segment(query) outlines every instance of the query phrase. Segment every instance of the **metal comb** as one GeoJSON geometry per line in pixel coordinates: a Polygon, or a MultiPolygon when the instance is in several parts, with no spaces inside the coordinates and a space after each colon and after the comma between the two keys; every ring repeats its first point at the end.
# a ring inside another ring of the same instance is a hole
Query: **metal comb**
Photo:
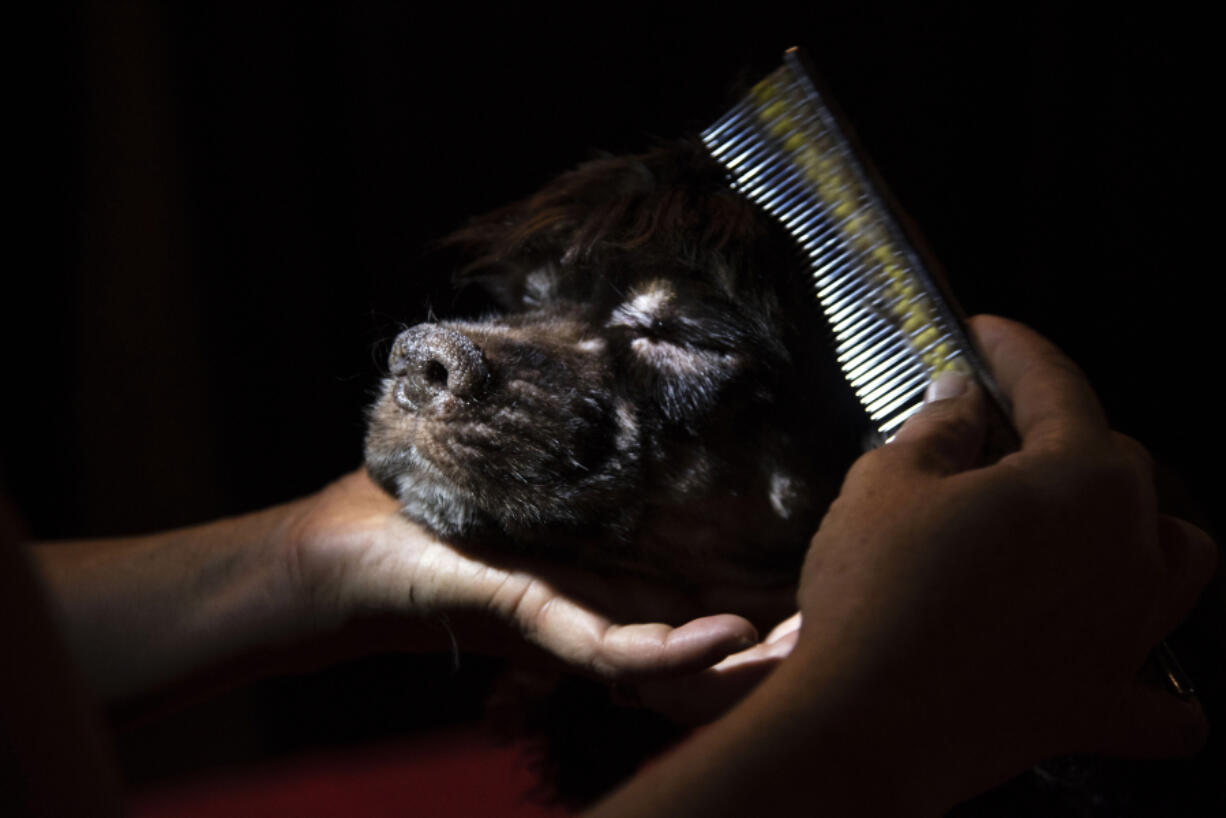
{"type": "MultiPolygon", "coordinates": [[[[951,295],[937,283],[935,262],[924,256],[908,233],[892,199],[816,85],[799,49],[786,51],[783,65],[758,83],[735,106],[700,135],[708,151],[728,170],[730,185],[783,224],[808,255],[819,303],[833,332],[838,365],[874,427],[876,443],[888,442],[907,418],[923,406],[926,387],[941,371],[954,370],[975,378],[990,398],[996,417],[989,424],[988,452],[1000,456],[1018,447],[1008,405],[966,334],[951,295]]],[[[1192,697],[1194,687],[1164,642],[1152,656],[1166,685],[1180,697],[1192,697]]]]}

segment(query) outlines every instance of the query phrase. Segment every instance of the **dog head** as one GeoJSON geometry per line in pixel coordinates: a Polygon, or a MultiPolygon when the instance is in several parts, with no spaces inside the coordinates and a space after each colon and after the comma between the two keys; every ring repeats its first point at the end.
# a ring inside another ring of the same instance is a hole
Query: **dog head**
{"type": "Polygon", "coordinates": [[[773,582],[790,578],[856,447],[836,417],[845,408],[838,373],[822,355],[824,329],[801,253],[785,231],[727,186],[722,169],[696,144],[678,143],[638,156],[597,160],[564,175],[528,199],[479,219],[449,241],[467,260],[458,279],[485,287],[499,308],[480,319],[435,322],[410,328],[395,339],[381,395],[371,410],[366,454],[371,474],[402,502],[405,513],[442,535],[529,553],[692,581],[773,582]]]}

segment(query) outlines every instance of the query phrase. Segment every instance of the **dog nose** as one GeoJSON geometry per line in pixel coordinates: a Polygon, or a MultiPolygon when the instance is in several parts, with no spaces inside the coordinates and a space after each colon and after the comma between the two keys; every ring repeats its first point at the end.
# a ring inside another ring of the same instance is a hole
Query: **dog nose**
{"type": "Polygon", "coordinates": [[[398,379],[395,398],[404,408],[416,411],[432,404],[441,405],[447,397],[469,399],[478,397],[489,378],[489,370],[481,351],[471,339],[459,331],[436,324],[420,324],[405,331],[396,338],[389,359],[390,372],[398,379]]]}

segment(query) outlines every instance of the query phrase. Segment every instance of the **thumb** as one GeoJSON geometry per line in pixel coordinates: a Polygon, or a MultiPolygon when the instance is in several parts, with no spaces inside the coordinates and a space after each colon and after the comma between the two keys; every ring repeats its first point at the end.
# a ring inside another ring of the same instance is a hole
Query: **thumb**
{"type": "Polygon", "coordinates": [[[973,467],[980,462],[984,445],[986,425],[985,407],[982,391],[970,377],[955,371],[946,371],[937,376],[929,386],[925,396],[925,405],[902,425],[889,445],[908,452],[922,470],[950,474],[973,467]]]}

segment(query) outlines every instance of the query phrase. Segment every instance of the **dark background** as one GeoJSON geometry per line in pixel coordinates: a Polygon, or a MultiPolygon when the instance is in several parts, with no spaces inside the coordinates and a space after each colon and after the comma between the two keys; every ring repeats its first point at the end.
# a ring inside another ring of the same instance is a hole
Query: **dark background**
{"type": "MultiPolygon", "coordinates": [[[[881,171],[941,259],[965,308],[1023,319],[1062,345],[1088,371],[1117,427],[1146,441],[1174,482],[1173,499],[1220,532],[1216,379],[1221,351],[1220,239],[1211,232],[1207,152],[1200,150],[1213,106],[1201,20],[1177,8],[1070,12],[1060,3],[752,3],[721,10],[714,6],[552,5],[531,8],[389,4],[160,4],[147,2],[62,6],[38,22],[12,131],[30,142],[14,161],[37,180],[22,204],[6,296],[3,485],[39,538],[135,533],[251,510],[312,491],[360,462],[364,412],[396,329],[453,306],[443,270],[426,252],[430,241],[600,151],[624,152],[701,128],[727,108],[733,83],[771,70],[789,44],[805,46],[881,171]]],[[[363,740],[476,712],[448,702],[480,687],[484,665],[475,659],[453,674],[446,659],[411,662],[383,657],[302,678],[276,680],[120,737],[128,778],[138,783],[316,745],[363,740]]]]}

